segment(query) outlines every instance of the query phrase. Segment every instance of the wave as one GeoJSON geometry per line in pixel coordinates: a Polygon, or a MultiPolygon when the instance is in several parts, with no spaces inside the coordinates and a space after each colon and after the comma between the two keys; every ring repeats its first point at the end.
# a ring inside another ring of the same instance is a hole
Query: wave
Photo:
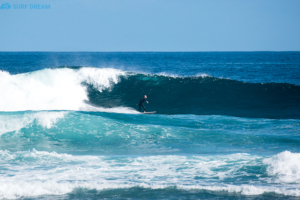
{"type": "Polygon", "coordinates": [[[14,114],[6,115],[0,115],[0,136],[8,132],[17,132],[21,130],[23,128],[32,126],[32,124],[40,125],[41,126],[49,129],[50,128],[57,122],[65,116],[67,112],[40,112],[36,113],[27,113],[19,115],[14,114]]]}
{"type": "Polygon", "coordinates": [[[267,170],[268,174],[273,176],[269,181],[269,182],[282,183],[300,183],[300,162],[299,164],[300,158],[300,153],[292,153],[288,151],[284,151],[284,152],[270,158],[264,160],[264,164],[270,165],[269,166],[267,170]]]}
{"type": "Polygon", "coordinates": [[[227,79],[211,77],[205,74],[200,74],[193,77],[180,77],[164,74],[140,74],[107,68],[102,69],[87,67],[79,68],[60,68],[46,69],[29,73],[13,75],[0,70],[0,79],[1,77],[0,89],[3,98],[0,99],[0,111],[48,110],[83,110],[92,111],[136,113],[136,104],[143,95],[147,93],[150,104],[145,106],[149,112],[153,110],[160,114],[185,114],[208,115],[226,115],[242,117],[263,118],[300,118],[300,113],[296,111],[300,109],[300,86],[284,83],[248,83],[227,79]]]}
{"type": "Polygon", "coordinates": [[[37,112],[27,111],[25,112],[13,112],[9,113],[5,112],[0,113],[0,149],[4,149],[14,151],[22,151],[34,148],[38,150],[47,151],[65,152],[73,154],[130,155],[195,154],[217,154],[232,153],[255,152],[256,154],[267,153],[273,154],[288,150],[292,151],[299,148],[297,140],[299,129],[299,120],[252,119],[223,116],[172,115],[143,115],[69,111],[45,111],[37,112]]]}
{"type": "MultiPolygon", "coordinates": [[[[2,176],[1,181],[0,193],[2,198],[32,197],[42,195],[60,195],[72,192],[78,188],[83,188],[100,190],[138,187],[142,188],[157,189],[166,189],[172,187],[181,190],[198,190],[219,191],[231,193],[239,193],[243,195],[258,195],[266,193],[272,193],[296,196],[300,196],[299,190],[295,188],[295,184],[278,183],[275,181],[281,178],[277,175],[267,170],[270,166],[282,166],[283,162],[290,171],[295,170],[286,161],[293,162],[289,157],[299,158],[299,155],[291,152],[284,152],[269,158],[254,156],[247,154],[233,154],[221,156],[160,156],[126,157],[86,156],[77,156],[66,154],[59,154],[55,152],[47,152],[34,150],[28,151],[23,151],[13,152],[0,150],[0,163],[5,165],[5,170],[8,176],[2,176]],[[275,182],[269,183],[268,187],[261,183],[267,181],[274,178],[275,182]],[[262,175],[256,177],[257,173],[262,175]],[[267,159],[267,164],[263,162],[267,159]]],[[[289,177],[288,171],[284,171],[280,173],[289,177]]],[[[299,180],[299,175],[295,179],[299,180]]]]}

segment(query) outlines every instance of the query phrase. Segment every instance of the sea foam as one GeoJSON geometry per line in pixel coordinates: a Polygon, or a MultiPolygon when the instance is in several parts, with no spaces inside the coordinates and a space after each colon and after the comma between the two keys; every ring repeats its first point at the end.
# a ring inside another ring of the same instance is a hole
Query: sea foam
{"type": "Polygon", "coordinates": [[[270,158],[265,158],[264,163],[268,165],[267,171],[269,175],[273,177],[271,180],[276,183],[283,183],[281,182],[288,183],[300,183],[300,153],[293,153],[289,151],[284,151],[270,158]]]}
{"type": "Polygon", "coordinates": [[[32,197],[40,195],[60,195],[69,193],[78,188],[96,189],[96,190],[139,187],[153,189],[162,189],[170,187],[187,190],[202,190],[219,191],[233,193],[239,193],[245,195],[256,195],[273,192],[278,194],[300,196],[300,191],[294,188],[293,185],[273,184],[266,186],[254,181],[250,184],[235,184],[231,182],[220,184],[219,180],[229,179],[235,177],[251,176],[251,174],[244,174],[240,171],[246,167],[254,166],[258,167],[264,165],[260,161],[263,157],[253,156],[246,154],[235,154],[220,156],[163,156],[127,157],[85,156],[77,156],[66,154],[61,154],[54,152],[47,152],[34,150],[28,151],[11,152],[9,151],[0,151],[0,165],[5,163],[6,169],[6,173],[1,175],[0,183],[0,198],[32,197]]]}
{"type": "Polygon", "coordinates": [[[42,112],[34,113],[20,114],[0,115],[0,135],[4,134],[4,133],[16,131],[17,132],[23,128],[32,125],[33,122],[36,121],[36,124],[48,129],[52,127],[57,121],[63,118],[68,113],[66,112],[47,112],[42,112]]]}
{"type": "Polygon", "coordinates": [[[91,110],[91,106],[87,108],[86,100],[88,100],[86,84],[90,84],[95,88],[101,92],[106,89],[110,89],[113,85],[119,83],[119,76],[125,76],[125,72],[119,70],[106,68],[102,69],[88,67],[84,67],[77,70],[66,68],[47,69],[23,74],[12,75],[4,71],[0,71],[0,80],[1,78],[0,87],[1,94],[0,103],[0,111],[13,111],[36,110],[83,110],[87,109],[91,110]]]}

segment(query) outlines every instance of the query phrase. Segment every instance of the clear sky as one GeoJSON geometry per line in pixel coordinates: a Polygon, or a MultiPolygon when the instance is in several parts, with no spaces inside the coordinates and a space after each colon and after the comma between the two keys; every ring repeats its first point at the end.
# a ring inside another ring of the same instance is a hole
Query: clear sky
{"type": "Polygon", "coordinates": [[[300,51],[300,0],[0,0],[0,7],[10,9],[0,9],[0,51],[300,51]],[[50,5],[50,9],[29,9],[35,4],[50,5]],[[26,9],[15,9],[21,7],[27,4],[26,9]]]}

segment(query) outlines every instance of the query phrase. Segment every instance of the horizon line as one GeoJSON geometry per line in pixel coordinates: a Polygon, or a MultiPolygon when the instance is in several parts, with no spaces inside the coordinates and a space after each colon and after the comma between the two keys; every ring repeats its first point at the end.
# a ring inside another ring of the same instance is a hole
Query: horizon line
{"type": "Polygon", "coordinates": [[[30,52],[49,53],[192,53],[211,52],[250,52],[300,52],[300,50],[286,50],[276,51],[258,50],[256,51],[0,51],[0,53],[8,52],[9,53],[14,53],[23,52],[21,53],[30,52]]]}

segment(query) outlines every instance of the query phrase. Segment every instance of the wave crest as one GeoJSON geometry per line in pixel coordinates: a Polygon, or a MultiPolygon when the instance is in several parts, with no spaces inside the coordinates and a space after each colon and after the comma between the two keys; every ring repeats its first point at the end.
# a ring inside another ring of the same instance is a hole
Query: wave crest
{"type": "Polygon", "coordinates": [[[87,92],[85,83],[90,84],[100,92],[111,87],[119,82],[119,76],[125,75],[125,72],[113,69],[102,69],[85,67],[77,70],[65,68],[55,69],[46,69],[29,73],[12,75],[4,71],[0,71],[0,77],[1,81],[0,85],[0,89],[2,97],[0,100],[0,111],[13,111],[36,110],[79,110],[84,109],[87,105],[83,102],[88,100],[87,92]]]}
{"type": "Polygon", "coordinates": [[[272,157],[264,160],[264,163],[269,165],[267,169],[267,171],[269,175],[274,177],[271,182],[280,183],[300,183],[300,153],[293,153],[289,151],[284,151],[275,156],[272,157]]]}

